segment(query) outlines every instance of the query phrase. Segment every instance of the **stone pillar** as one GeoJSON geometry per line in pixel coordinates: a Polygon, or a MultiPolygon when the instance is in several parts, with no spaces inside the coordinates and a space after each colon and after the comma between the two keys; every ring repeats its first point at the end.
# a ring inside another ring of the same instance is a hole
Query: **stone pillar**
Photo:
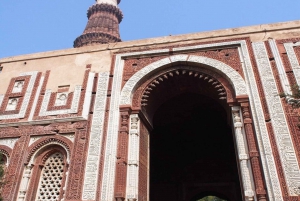
{"type": "Polygon", "coordinates": [[[124,200],[126,196],[127,171],[128,167],[128,140],[129,126],[131,109],[128,107],[123,107],[125,108],[120,108],[120,123],[118,140],[117,157],[116,171],[115,184],[115,199],[118,200],[124,200]]]}
{"type": "Polygon", "coordinates": [[[238,150],[238,158],[240,163],[240,167],[243,185],[244,193],[245,198],[247,201],[254,200],[254,193],[252,187],[250,172],[249,167],[250,167],[249,158],[246,148],[246,142],[244,134],[242,129],[243,125],[241,121],[240,108],[241,107],[235,106],[232,109],[233,120],[235,132],[236,145],[238,150]]]}
{"type": "Polygon", "coordinates": [[[242,112],[243,116],[243,120],[245,131],[245,133],[247,140],[248,147],[250,158],[252,170],[255,184],[255,190],[257,197],[259,201],[266,201],[267,199],[265,187],[264,183],[263,178],[262,170],[260,164],[259,153],[257,147],[257,145],[252,124],[252,120],[250,115],[249,106],[249,102],[245,102],[247,103],[241,103],[242,112]]]}
{"type": "Polygon", "coordinates": [[[139,147],[140,141],[139,137],[140,125],[140,120],[138,116],[138,114],[132,114],[130,117],[130,121],[129,142],[128,163],[127,184],[127,193],[126,198],[127,196],[128,201],[136,201],[138,197],[138,186],[139,176],[138,178],[139,172],[139,147]]]}
{"type": "Polygon", "coordinates": [[[31,175],[31,171],[33,166],[29,165],[25,166],[25,167],[21,183],[19,192],[18,201],[23,201],[25,200],[28,187],[28,186],[30,179],[31,175]]]}

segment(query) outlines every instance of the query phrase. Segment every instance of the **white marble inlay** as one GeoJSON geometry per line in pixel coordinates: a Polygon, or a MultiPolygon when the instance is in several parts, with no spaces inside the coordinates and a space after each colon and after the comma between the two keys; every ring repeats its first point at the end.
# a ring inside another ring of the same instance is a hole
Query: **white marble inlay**
{"type": "Polygon", "coordinates": [[[103,73],[99,73],[99,76],[97,86],[97,93],[96,93],[94,109],[92,123],[91,128],[89,145],[88,152],[86,167],[84,181],[82,199],[85,200],[96,200],[97,187],[99,171],[100,158],[101,152],[101,148],[103,136],[103,130],[105,114],[107,95],[108,83],[109,79],[109,75],[108,71],[103,73]]]}
{"type": "Polygon", "coordinates": [[[2,138],[4,139],[0,139],[0,145],[4,145],[12,149],[14,148],[15,144],[19,138],[2,138]]]}
{"type": "MultiPolygon", "coordinates": [[[[253,122],[255,127],[262,164],[264,175],[266,179],[267,190],[270,200],[281,201],[283,200],[278,176],[269,138],[268,133],[264,119],[263,111],[257,86],[249,55],[246,41],[240,40],[241,41],[236,41],[203,45],[180,48],[174,48],[174,52],[183,50],[191,50],[212,47],[233,46],[237,46],[239,50],[243,69],[246,81],[246,91],[249,96],[252,114],[253,114],[253,122]]],[[[124,60],[121,59],[128,56],[141,55],[145,55],[155,53],[155,51],[146,51],[144,52],[138,52],[122,54],[116,56],[116,59],[111,101],[112,105],[111,106],[109,115],[108,140],[106,146],[105,158],[103,183],[100,190],[102,194],[101,201],[109,201],[113,200],[114,192],[115,166],[116,147],[119,121],[119,112],[120,96],[117,94],[121,92],[122,75],[124,64],[124,60]]],[[[168,52],[169,50],[165,49],[163,50],[156,50],[157,53],[168,52]]],[[[127,91],[127,95],[124,90],[124,96],[131,96],[130,91],[127,91]]],[[[129,102],[126,97],[124,103],[129,102]]],[[[128,84],[132,86],[132,83],[128,84]]],[[[150,69],[145,69],[146,71],[150,69]]]]}
{"type": "Polygon", "coordinates": [[[86,119],[88,119],[89,112],[91,101],[92,96],[93,86],[94,81],[95,73],[91,72],[90,71],[87,83],[86,91],[84,100],[83,107],[82,116],[86,119]]]}
{"type": "Polygon", "coordinates": [[[300,174],[298,162],[290,132],[289,127],[286,120],[284,110],[280,98],[278,94],[279,93],[277,88],[276,83],[269,60],[268,56],[267,51],[263,42],[255,42],[257,43],[252,43],[254,50],[255,57],[257,62],[260,75],[267,103],[271,118],[271,122],[273,127],[277,145],[279,149],[280,158],[282,163],[282,166],[289,189],[290,196],[295,196],[299,195],[300,181],[300,174]]]}
{"type": "Polygon", "coordinates": [[[162,59],[147,66],[142,69],[134,74],[126,83],[123,88],[121,94],[121,105],[130,105],[132,100],[132,96],[139,83],[142,82],[142,79],[154,71],[160,68],[163,68],[164,65],[169,64],[174,61],[175,62],[180,61],[184,62],[188,61],[189,62],[203,64],[207,65],[212,68],[221,72],[227,76],[233,85],[237,96],[243,95],[247,95],[247,89],[246,84],[242,77],[233,69],[229,66],[219,61],[205,57],[199,56],[190,56],[188,59],[187,55],[175,55],[177,56],[172,56],[168,58],[162,59]]]}
{"type": "Polygon", "coordinates": [[[63,106],[67,104],[67,101],[69,93],[65,92],[61,92],[63,93],[57,93],[55,103],[54,105],[57,106],[63,106]]]}
{"type": "Polygon", "coordinates": [[[16,81],[14,84],[14,86],[12,92],[13,93],[18,93],[22,91],[24,85],[24,81],[16,81]]]}
{"type": "Polygon", "coordinates": [[[249,97],[251,106],[251,110],[253,115],[253,121],[258,143],[264,174],[269,198],[270,200],[279,201],[283,201],[280,184],[275,163],[268,132],[266,125],[262,106],[258,89],[255,78],[253,69],[250,58],[246,41],[239,41],[240,47],[239,49],[240,53],[240,58],[242,62],[243,71],[247,80],[249,91],[249,97]]]}
{"type": "Polygon", "coordinates": [[[19,102],[19,98],[10,98],[8,101],[7,108],[6,106],[6,111],[9,111],[16,110],[18,102],[19,102]]]}
{"type": "MultiPolygon", "coordinates": [[[[38,72],[36,71],[32,72],[21,73],[20,76],[26,76],[30,75],[31,76],[30,79],[27,89],[24,96],[22,104],[20,110],[18,114],[4,115],[0,115],[0,120],[7,119],[13,119],[20,118],[24,118],[31,96],[38,72]]],[[[1,95],[0,97],[0,103],[1,101],[1,95]]]]}
{"type": "Polygon", "coordinates": [[[300,46],[300,42],[296,43],[284,43],[284,46],[286,50],[291,66],[296,79],[297,85],[300,85],[300,64],[299,64],[297,56],[294,50],[294,47],[299,46],[300,46]]]}
{"type": "Polygon", "coordinates": [[[50,89],[46,90],[42,104],[40,111],[39,116],[47,116],[64,114],[68,114],[77,113],[78,109],[78,107],[81,91],[81,87],[80,85],[76,85],[74,91],[74,93],[71,108],[69,109],[59,110],[47,111],[48,106],[50,99],[52,91],[50,89]]]}
{"type": "Polygon", "coordinates": [[[118,140],[119,118],[120,114],[119,113],[120,97],[122,78],[123,69],[124,65],[124,60],[122,60],[120,56],[117,55],[115,64],[114,77],[112,88],[111,100],[110,105],[108,124],[107,139],[106,138],[105,156],[104,163],[103,176],[102,185],[100,190],[101,192],[101,196],[100,201],[110,201],[114,200],[114,192],[115,176],[116,164],[117,144],[118,140]]]}
{"type": "Polygon", "coordinates": [[[129,124],[130,124],[129,136],[129,140],[128,145],[129,143],[128,154],[128,168],[127,175],[126,194],[126,199],[138,199],[138,195],[139,167],[139,160],[140,140],[140,136],[139,138],[140,132],[140,120],[137,114],[134,114],[130,115],[130,120],[129,124]]]}
{"type": "Polygon", "coordinates": [[[287,75],[281,59],[280,54],[277,47],[276,42],[274,39],[269,39],[269,43],[271,48],[272,53],[273,53],[276,64],[277,69],[279,74],[280,80],[285,93],[290,94],[291,94],[291,90],[287,75]]]}

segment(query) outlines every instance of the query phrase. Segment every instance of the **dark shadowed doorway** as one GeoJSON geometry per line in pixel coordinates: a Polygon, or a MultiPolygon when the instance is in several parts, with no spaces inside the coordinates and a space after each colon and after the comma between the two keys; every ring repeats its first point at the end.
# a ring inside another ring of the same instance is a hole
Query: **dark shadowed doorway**
{"type": "Polygon", "coordinates": [[[228,201],[242,200],[241,193],[238,170],[236,161],[234,139],[231,127],[231,118],[226,110],[219,101],[208,96],[190,92],[186,92],[177,95],[164,102],[156,111],[153,117],[153,130],[150,135],[150,201],[196,201],[206,196],[214,195],[228,201]]]}

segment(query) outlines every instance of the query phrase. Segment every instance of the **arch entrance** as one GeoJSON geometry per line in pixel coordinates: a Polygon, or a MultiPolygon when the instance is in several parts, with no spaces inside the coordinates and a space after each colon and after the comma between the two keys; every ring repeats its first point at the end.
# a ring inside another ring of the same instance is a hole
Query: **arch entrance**
{"type": "MultiPolygon", "coordinates": [[[[192,56],[188,58],[183,55],[170,57],[168,61],[164,59],[148,66],[134,74],[124,85],[121,92],[120,116],[121,120],[120,130],[119,145],[120,160],[123,147],[121,142],[127,143],[127,122],[129,122],[128,153],[128,167],[118,163],[117,170],[121,179],[121,173],[125,168],[127,172],[126,195],[127,200],[146,200],[155,201],[164,200],[197,201],[208,196],[215,196],[225,200],[255,200],[266,201],[266,195],[256,140],[253,128],[245,82],[241,76],[229,66],[212,59],[192,56]],[[165,65],[160,65],[174,60],[178,61],[165,65]]],[[[116,184],[121,186],[121,181],[116,184]]],[[[122,194],[116,191],[116,195],[122,194]]]]}
{"type": "Polygon", "coordinates": [[[187,92],[174,97],[159,107],[154,116],[153,123],[153,130],[150,134],[150,200],[161,201],[170,199],[175,201],[198,201],[193,197],[204,192],[211,192],[210,195],[217,194],[225,195],[228,200],[242,200],[239,179],[239,175],[236,161],[233,137],[231,127],[227,120],[228,114],[221,105],[215,100],[204,95],[187,92]]]}
{"type": "Polygon", "coordinates": [[[197,195],[207,192],[224,195],[229,200],[242,200],[239,179],[239,175],[236,161],[234,143],[231,126],[230,109],[226,101],[226,90],[212,77],[203,73],[191,71],[177,70],[177,72],[171,71],[167,73],[168,77],[162,75],[165,79],[150,90],[145,91],[152,91],[148,95],[148,101],[144,101],[143,111],[148,115],[152,122],[153,129],[150,135],[150,201],[170,200],[181,201],[197,201],[199,197],[197,195]]]}

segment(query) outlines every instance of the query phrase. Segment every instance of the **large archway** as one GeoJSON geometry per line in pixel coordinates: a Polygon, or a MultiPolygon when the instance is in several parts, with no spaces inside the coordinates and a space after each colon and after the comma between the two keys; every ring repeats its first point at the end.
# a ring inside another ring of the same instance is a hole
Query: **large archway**
{"type": "MultiPolygon", "coordinates": [[[[210,180],[203,177],[196,182],[184,182],[184,187],[179,189],[175,188],[164,195],[179,195],[178,200],[194,201],[210,195],[231,200],[241,199],[246,200],[254,200],[257,195],[259,200],[266,200],[262,175],[259,163],[259,157],[255,140],[245,82],[242,77],[229,66],[221,62],[207,58],[195,56],[177,55],[150,64],[134,74],[124,85],[121,92],[120,106],[121,128],[126,134],[127,117],[130,117],[128,149],[128,158],[129,162],[127,173],[127,199],[137,197],[141,200],[151,200],[158,200],[152,196],[160,193],[152,193],[153,186],[158,188],[159,184],[150,183],[150,176],[155,174],[148,172],[156,169],[151,162],[156,153],[152,153],[149,161],[149,152],[159,148],[151,146],[149,150],[149,137],[155,136],[155,132],[160,133],[158,128],[161,123],[159,119],[164,116],[163,121],[170,120],[175,116],[172,112],[177,112],[181,117],[186,115],[176,108],[167,109],[169,105],[175,104],[177,100],[192,101],[185,104],[178,102],[177,105],[193,105],[194,114],[202,110],[199,115],[190,115],[191,122],[201,122],[201,118],[205,120],[211,115],[217,118],[221,125],[211,123],[212,130],[201,130],[207,133],[212,132],[220,134],[215,139],[211,138],[201,140],[201,135],[192,134],[192,141],[199,142],[207,141],[207,144],[214,144],[213,140],[218,140],[226,143],[221,145],[218,153],[227,155],[226,162],[230,161],[224,169],[228,167],[227,178],[222,180],[220,176],[212,176],[210,180]],[[248,148],[255,154],[249,155],[248,148]],[[254,188],[260,193],[255,195],[254,188]],[[253,177],[251,168],[255,169],[253,177]],[[148,191],[151,185],[152,190],[148,191]],[[193,104],[193,99],[197,101],[193,104]],[[153,132],[149,133],[153,128],[153,132]],[[167,113],[168,110],[172,113],[167,113]]],[[[206,158],[211,158],[212,162],[207,161],[203,163],[214,164],[218,167],[224,167],[222,160],[215,162],[213,155],[218,156],[215,152],[212,156],[208,155],[206,158]]],[[[206,145],[196,144],[205,150],[191,162],[199,165],[198,159],[205,158],[206,145]]],[[[168,130],[175,130],[177,124],[174,120],[168,130]]],[[[180,125],[184,127],[200,127],[199,123],[192,125],[180,125]]],[[[182,164],[176,156],[177,161],[175,165],[182,164]]],[[[117,173],[122,171],[122,167],[118,167],[117,173]]],[[[159,188],[166,193],[166,187],[159,188]]],[[[168,177],[159,179],[168,181],[168,177]]],[[[119,143],[119,151],[123,148],[119,143]]],[[[211,172],[214,168],[207,167],[211,172]]],[[[126,137],[120,141],[126,142],[126,137]]],[[[185,112],[192,108],[185,108],[185,112]]],[[[218,173],[211,173],[211,175],[218,175],[218,173]]],[[[151,139],[152,144],[156,139],[151,139]]],[[[189,153],[180,152],[184,155],[189,153]]],[[[213,123],[214,118],[210,118],[213,123]]],[[[161,126],[166,129],[166,125],[161,126]]],[[[195,133],[199,133],[196,128],[195,133]]],[[[171,153],[179,152],[175,150],[171,153]]],[[[192,166],[191,170],[196,169],[192,166]]],[[[180,137],[185,135],[176,135],[180,137]]],[[[193,153],[197,151],[192,149],[193,153]]],[[[188,167],[182,167],[187,169],[188,173],[188,167]]],[[[172,199],[168,197],[163,199],[172,199]]],[[[167,136],[171,134],[163,134],[167,136]]],[[[180,158],[186,159],[184,156],[180,158]]]]}
{"type": "Polygon", "coordinates": [[[234,139],[232,133],[231,114],[229,106],[223,98],[226,90],[214,83],[208,75],[203,74],[195,76],[196,73],[186,72],[179,70],[167,79],[157,86],[153,87],[143,108],[144,113],[150,118],[153,125],[153,130],[150,134],[150,201],[170,200],[179,201],[196,201],[202,193],[211,192],[207,195],[220,195],[228,200],[242,200],[237,163],[236,163],[234,139]]]}
{"type": "Polygon", "coordinates": [[[209,97],[193,93],[184,93],[171,99],[163,104],[157,111],[154,116],[153,124],[154,128],[150,135],[150,200],[160,201],[161,200],[186,200],[197,201],[192,199],[196,194],[200,194],[204,192],[209,192],[226,195],[229,200],[242,200],[241,198],[239,178],[231,127],[227,122],[227,114],[223,107],[216,101],[209,97]]]}

